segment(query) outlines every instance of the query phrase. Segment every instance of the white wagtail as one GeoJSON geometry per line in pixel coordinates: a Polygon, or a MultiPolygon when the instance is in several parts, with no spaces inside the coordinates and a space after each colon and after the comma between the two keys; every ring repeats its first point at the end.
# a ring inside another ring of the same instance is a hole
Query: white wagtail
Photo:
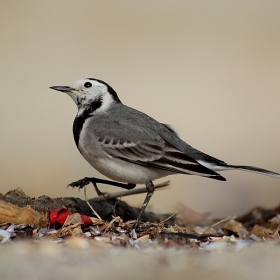
{"type": "Polygon", "coordinates": [[[174,174],[197,175],[223,181],[227,180],[215,171],[219,171],[236,169],[253,172],[280,178],[280,174],[267,170],[250,166],[230,165],[220,160],[206,154],[194,148],[180,139],[178,135],[169,125],[161,123],[141,112],[127,106],[122,103],[114,89],[106,83],[97,79],[89,78],[79,80],[70,86],[53,86],[49,88],[67,93],[74,101],[79,109],[73,125],[74,140],[82,156],[100,173],[118,182],[114,182],[95,178],[85,178],[69,185],[81,188],[91,182],[97,188],[95,183],[105,183],[129,189],[133,188],[138,184],[146,184],[147,195],[133,228],[138,226],[141,216],[145,210],[154,191],[153,180],[174,174]],[[123,182],[128,184],[117,183],[123,182]]]}

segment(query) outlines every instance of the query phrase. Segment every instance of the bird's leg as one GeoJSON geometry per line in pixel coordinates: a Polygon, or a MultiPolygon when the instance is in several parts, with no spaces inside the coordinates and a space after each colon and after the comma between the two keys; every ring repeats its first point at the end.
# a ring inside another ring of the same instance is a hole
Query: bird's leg
{"type": "Polygon", "coordinates": [[[71,183],[67,186],[73,187],[73,188],[77,187],[80,189],[89,184],[92,183],[95,189],[98,196],[103,195],[105,195],[98,189],[97,184],[98,183],[99,183],[111,185],[118,187],[119,187],[130,190],[131,189],[135,188],[136,185],[130,183],[126,184],[113,181],[105,180],[92,177],[91,178],[87,177],[85,177],[85,178],[71,183]]]}
{"type": "Polygon", "coordinates": [[[96,182],[95,181],[91,181],[91,182],[93,185],[98,196],[103,196],[106,200],[106,197],[104,193],[100,191],[98,187],[97,186],[96,182]]]}
{"type": "Polygon", "coordinates": [[[154,192],[154,185],[151,180],[146,183],[147,194],[143,204],[141,208],[138,216],[135,223],[134,223],[133,227],[134,231],[138,226],[140,222],[141,218],[154,192]]]}

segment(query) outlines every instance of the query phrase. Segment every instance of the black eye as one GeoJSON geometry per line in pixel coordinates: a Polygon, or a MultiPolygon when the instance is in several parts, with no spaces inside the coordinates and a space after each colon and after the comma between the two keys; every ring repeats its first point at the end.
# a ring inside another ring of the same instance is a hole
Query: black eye
{"type": "Polygon", "coordinates": [[[84,87],[89,88],[93,85],[89,82],[86,82],[84,85],[84,87]]]}

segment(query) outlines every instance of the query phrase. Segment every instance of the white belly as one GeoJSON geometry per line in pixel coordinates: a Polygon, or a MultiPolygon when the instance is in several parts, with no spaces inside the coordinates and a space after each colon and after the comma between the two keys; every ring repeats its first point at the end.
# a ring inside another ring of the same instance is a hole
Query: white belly
{"type": "Polygon", "coordinates": [[[171,173],[166,171],[153,168],[147,168],[143,166],[126,162],[120,159],[112,158],[104,158],[106,157],[99,158],[95,158],[95,161],[93,158],[89,158],[85,155],[83,155],[88,162],[98,171],[105,176],[113,180],[121,182],[137,184],[143,184],[150,181],[170,175],[171,173]]]}

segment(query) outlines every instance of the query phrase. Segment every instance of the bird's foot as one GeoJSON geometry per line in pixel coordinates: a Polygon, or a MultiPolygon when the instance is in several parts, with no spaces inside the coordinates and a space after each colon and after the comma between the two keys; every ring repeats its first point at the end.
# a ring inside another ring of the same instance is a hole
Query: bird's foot
{"type": "Polygon", "coordinates": [[[71,183],[67,186],[69,187],[76,188],[82,189],[82,188],[90,183],[91,183],[91,182],[90,178],[85,177],[85,178],[82,179],[71,183]]]}
{"type": "Polygon", "coordinates": [[[98,187],[97,188],[97,183],[99,179],[92,177],[93,178],[86,177],[82,179],[71,183],[67,186],[69,187],[73,187],[73,188],[77,187],[77,188],[81,189],[87,185],[91,183],[92,183],[98,196],[103,196],[106,200],[106,194],[100,191],[98,187]]]}
{"type": "Polygon", "coordinates": [[[83,189],[82,188],[90,183],[92,183],[95,189],[98,196],[102,196],[101,195],[105,198],[106,198],[106,194],[101,192],[97,186],[97,183],[99,183],[111,185],[118,187],[120,187],[126,189],[131,189],[135,188],[136,185],[131,183],[126,184],[112,181],[100,179],[94,177],[88,178],[90,177],[84,177],[86,178],[70,183],[68,186],[73,188],[78,187],[79,189],[83,189]]]}

